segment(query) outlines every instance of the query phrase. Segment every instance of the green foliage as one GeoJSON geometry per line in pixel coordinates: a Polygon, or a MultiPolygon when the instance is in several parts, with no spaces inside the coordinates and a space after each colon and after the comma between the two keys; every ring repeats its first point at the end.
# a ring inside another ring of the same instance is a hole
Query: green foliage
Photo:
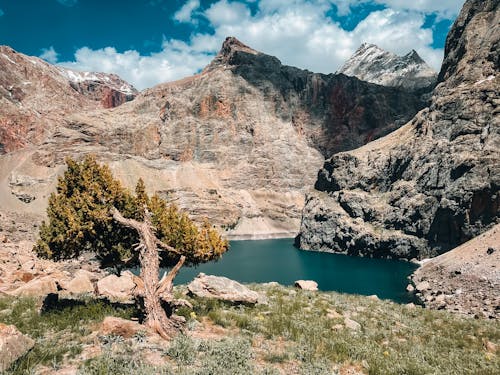
{"type": "Polygon", "coordinates": [[[109,212],[113,205],[127,217],[133,216],[136,211],[136,207],[133,196],[124,189],[118,181],[114,179],[110,170],[107,166],[99,165],[93,156],[88,156],[81,162],[76,162],[70,158],[66,159],[67,169],[63,176],[58,179],[57,193],[51,194],[47,210],[49,222],[41,224],[40,237],[34,249],[39,256],[57,260],[77,257],[83,252],[94,252],[106,265],[113,264],[117,265],[132,257],[131,247],[133,243],[137,242],[137,235],[134,231],[115,222],[109,212]]]}
{"type": "MultiPolygon", "coordinates": [[[[137,265],[138,255],[133,246],[140,240],[135,230],[123,226],[114,220],[109,210],[114,206],[126,217],[143,221],[146,206],[152,213],[152,220],[156,230],[156,236],[165,243],[173,247],[186,257],[186,264],[196,264],[219,258],[228,248],[228,242],[221,237],[206,220],[200,228],[185,214],[156,195],[149,197],[143,179],[138,180],[134,195],[121,186],[120,182],[113,178],[111,171],[106,165],[101,165],[91,156],[87,156],[83,161],[77,162],[70,158],[66,159],[67,169],[59,179],[56,193],[51,194],[47,211],[49,222],[41,224],[40,237],[34,249],[39,256],[56,260],[74,258],[85,252],[94,252],[104,265],[112,265],[116,267],[137,265]]],[[[179,253],[162,252],[162,265],[167,266],[178,260],[179,253]]]]}

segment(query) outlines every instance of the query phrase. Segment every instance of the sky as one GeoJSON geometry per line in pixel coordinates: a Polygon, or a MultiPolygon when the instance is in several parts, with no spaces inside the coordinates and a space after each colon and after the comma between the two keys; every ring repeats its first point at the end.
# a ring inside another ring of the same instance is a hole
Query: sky
{"type": "Polygon", "coordinates": [[[0,44],[8,45],[20,52],[42,58],[49,62],[78,70],[116,73],[139,89],[191,75],[199,71],[211,61],[227,36],[234,36],[254,49],[277,57],[285,64],[322,73],[335,73],[363,42],[373,43],[389,51],[402,55],[414,49],[438,72],[442,61],[446,36],[464,1],[460,0],[44,0],[0,0],[0,44]]]}

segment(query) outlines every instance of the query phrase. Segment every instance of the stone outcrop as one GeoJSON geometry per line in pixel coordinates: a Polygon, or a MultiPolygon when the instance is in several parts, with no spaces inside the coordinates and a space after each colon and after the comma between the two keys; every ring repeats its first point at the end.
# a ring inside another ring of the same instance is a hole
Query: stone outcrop
{"type": "Polygon", "coordinates": [[[0,204],[7,209],[40,214],[44,212],[48,195],[53,191],[57,175],[62,172],[65,156],[81,157],[92,152],[101,161],[109,164],[115,174],[127,187],[133,187],[141,176],[148,188],[173,201],[197,220],[207,217],[232,238],[291,237],[298,232],[305,192],[314,182],[318,170],[326,157],[336,152],[358,147],[401,126],[426,104],[419,95],[395,88],[375,85],[342,75],[317,74],[284,65],[277,59],[254,50],[233,38],[227,38],[219,54],[207,68],[198,75],[145,90],[132,101],[111,110],[70,112],[50,130],[42,144],[33,149],[0,157],[0,204]]]}
{"type": "Polygon", "coordinates": [[[198,297],[216,299],[235,303],[252,304],[260,303],[264,302],[264,297],[260,295],[260,294],[249,289],[245,286],[233,280],[227,278],[200,273],[192,282],[188,284],[188,289],[191,294],[198,297]]]}
{"type": "Polygon", "coordinates": [[[349,76],[353,76],[365,81],[386,86],[399,87],[411,90],[427,89],[430,90],[436,84],[438,75],[414,50],[403,56],[398,56],[395,54],[384,50],[373,44],[363,43],[354,54],[342,67],[337,73],[341,73],[349,76]]]}
{"type": "Polygon", "coordinates": [[[500,221],[500,119],[498,106],[500,102],[499,67],[500,13],[498,0],[468,0],[447,37],[445,59],[439,77],[439,83],[434,91],[430,106],[419,113],[412,121],[389,135],[353,151],[340,153],[327,160],[318,175],[314,190],[307,196],[297,245],[306,250],[332,251],[372,257],[421,258],[435,256],[451,249],[480,234],[500,221]]]}
{"type": "Polygon", "coordinates": [[[35,344],[34,340],[18,331],[16,327],[11,325],[5,325],[0,322],[0,372],[6,371],[15,361],[27,353],[35,344]]]}
{"type": "Polygon", "coordinates": [[[416,295],[426,308],[442,309],[478,317],[495,318],[500,318],[500,226],[498,223],[495,227],[477,237],[446,253],[424,262],[422,266],[413,273],[412,278],[416,295]]]}
{"type": "Polygon", "coordinates": [[[103,321],[98,332],[102,335],[110,335],[121,336],[124,338],[130,338],[140,333],[147,333],[152,334],[148,330],[147,326],[139,324],[140,323],[116,317],[108,316],[103,321]]]}

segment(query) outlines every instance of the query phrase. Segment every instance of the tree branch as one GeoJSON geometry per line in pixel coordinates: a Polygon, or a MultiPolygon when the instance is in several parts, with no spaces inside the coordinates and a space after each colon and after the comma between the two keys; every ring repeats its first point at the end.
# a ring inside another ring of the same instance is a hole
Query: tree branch
{"type": "Polygon", "coordinates": [[[171,252],[178,255],[182,255],[182,253],[178,250],[175,248],[171,246],[166,244],[160,240],[156,238],[156,242],[157,246],[161,248],[160,250],[171,252]]]}
{"type": "Polygon", "coordinates": [[[130,227],[137,230],[140,234],[141,232],[141,223],[133,219],[128,219],[124,217],[123,216],[119,211],[119,210],[114,207],[113,206],[110,210],[110,211],[116,221],[125,226],[130,227]]]}
{"type": "Polygon", "coordinates": [[[186,258],[183,254],[178,262],[162,280],[158,285],[157,291],[158,295],[162,295],[161,294],[166,291],[170,292],[173,286],[173,280],[176,276],[180,269],[184,263],[186,258]]]}

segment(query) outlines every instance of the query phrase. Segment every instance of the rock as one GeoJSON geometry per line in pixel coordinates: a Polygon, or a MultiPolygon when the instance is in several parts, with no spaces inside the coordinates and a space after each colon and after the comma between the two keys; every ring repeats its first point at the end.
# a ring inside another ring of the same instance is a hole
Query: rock
{"type": "Polygon", "coordinates": [[[34,346],[35,342],[34,340],[18,331],[16,327],[12,325],[8,326],[0,323],[0,372],[6,370],[18,359],[24,355],[34,346]]]}
{"type": "Polygon", "coordinates": [[[357,331],[361,330],[361,324],[347,317],[345,317],[344,320],[344,324],[347,328],[352,330],[357,331]]]}
{"type": "Polygon", "coordinates": [[[423,281],[417,284],[416,283],[415,289],[420,292],[428,290],[430,287],[430,283],[427,281],[423,281]]]}
{"type": "Polygon", "coordinates": [[[316,291],[318,290],[318,286],[317,282],[310,280],[298,280],[294,282],[295,287],[296,287],[303,290],[312,291],[316,291]]]}
{"type": "Polygon", "coordinates": [[[412,90],[430,87],[436,83],[438,74],[423,61],[414,49],[405,56],[398,56],[390,52],[384,50],[375,45],[367,43],[363,43],[355,53],[342,67],[338,72],[350,76],[354,76],[362,80],[373,83],[386,86],[401,87],[412,90]]]}
{"type": "Polygon", "coordinates": [[[100,334],[105,335],[114,335],[121,336],[125,338],[130,338],[140,332],[147,332],[147,328],[139,323],[121,318],[108,316],[103,321],[101,325],[99,330],[100,334]]]}
{"type": "Polygon", "coordinates": [[[488,248],[500,243],[500,223],[490,230],[452,250],[428,261],[415,271],[411,277],[420,293],[416,295],[426,307],[436,309],[445,309],[463,314],[488,318],[500,318],[498,307],[500,303],[498,292],[500,288],[500,275],[497,268],[500,263],[500,255],[497,251],[489,255],[486,254],[488,248]]]}
{"type": "Polygon", "coordinates": [[[404,305],[406,306],[405,307],[409,309],[413,309],[417,306],[413,303],[408,303],[404,305]]]}
{"type": "Polygon", "coordinates": [[[335,310],[333,309],[328,309],[327,312],[327,318],[332,319],[342,318],[344,316],[340,314],[335,310]]]}
{"type": "Polygon", "coordinates": [[[233,280],[223,277],[208,275],[201,273],[188,285],[188,289],[191,294],[198,297],[207,298],[212,298],[237,303],[254,304],[258,303],[261,298],[260,294],[249,289],[245,286],[233,280]]]}
{"type": "Polygon", "coordinates": [[[58,282],[63,290],[71,295],[75,295],[88,294],[93,293],[95,288],[88,276],[86,271],[81,271],[81,270],[76,273],[74,278],[69,281],[64,282],[62,281],[58,282]]]}
{"type": "Polygon", "coordinates": [[[467,0],[448,36],[444,61],[429,107],[421,111],[407,124],[390,134],[355,150],[337,153],[325,162],[318,175],[314,190],[307,194],[297,244],[301,249],[336,252],[373,257],[407,259],[433,257],[448,251],[487,230],[500,221],[500,118],[497,107],[500,99],[499,82],[498,49],[500,34],[498,0],[467,0]]]}
{"type": "Polygon", "coordinates": [[[488,340],[484,339],[483,338],[483,343],[485,350],[493,354],[496,354],[498,347],[498,345],[488,340]]]}
{"type": "Polygon", "coordinates": [[[411,284],[408,284],[406,288],[406,291],[410,293],[413,293],[415,291],[415,287],[411,284]]]}
{"type": "Polygon", "coordinates": [[[381,299],[376,295],[370,295],[366,298],[376,301],[378,301],[381,299]]]}
{"type": "Polygon", "coordinates": [[[105,297],[112,301],[123,302],[130,302],[134,300],[133,292],[136,286],[133,280],[132,273],[124,273],[119,277],[115,275],[110,275],[103,278],[97,282],[96,291],[99,296],[105,297]]]}
{"type": "Polygon", "coordinates": [[[51,276],[46,276],[34,279],[21,286],[15,290],[11,292],[12,295],[24,297],[44,297],[50,294],[54,294],[58,292],[57,284],[55,279],[51,276]]]}

